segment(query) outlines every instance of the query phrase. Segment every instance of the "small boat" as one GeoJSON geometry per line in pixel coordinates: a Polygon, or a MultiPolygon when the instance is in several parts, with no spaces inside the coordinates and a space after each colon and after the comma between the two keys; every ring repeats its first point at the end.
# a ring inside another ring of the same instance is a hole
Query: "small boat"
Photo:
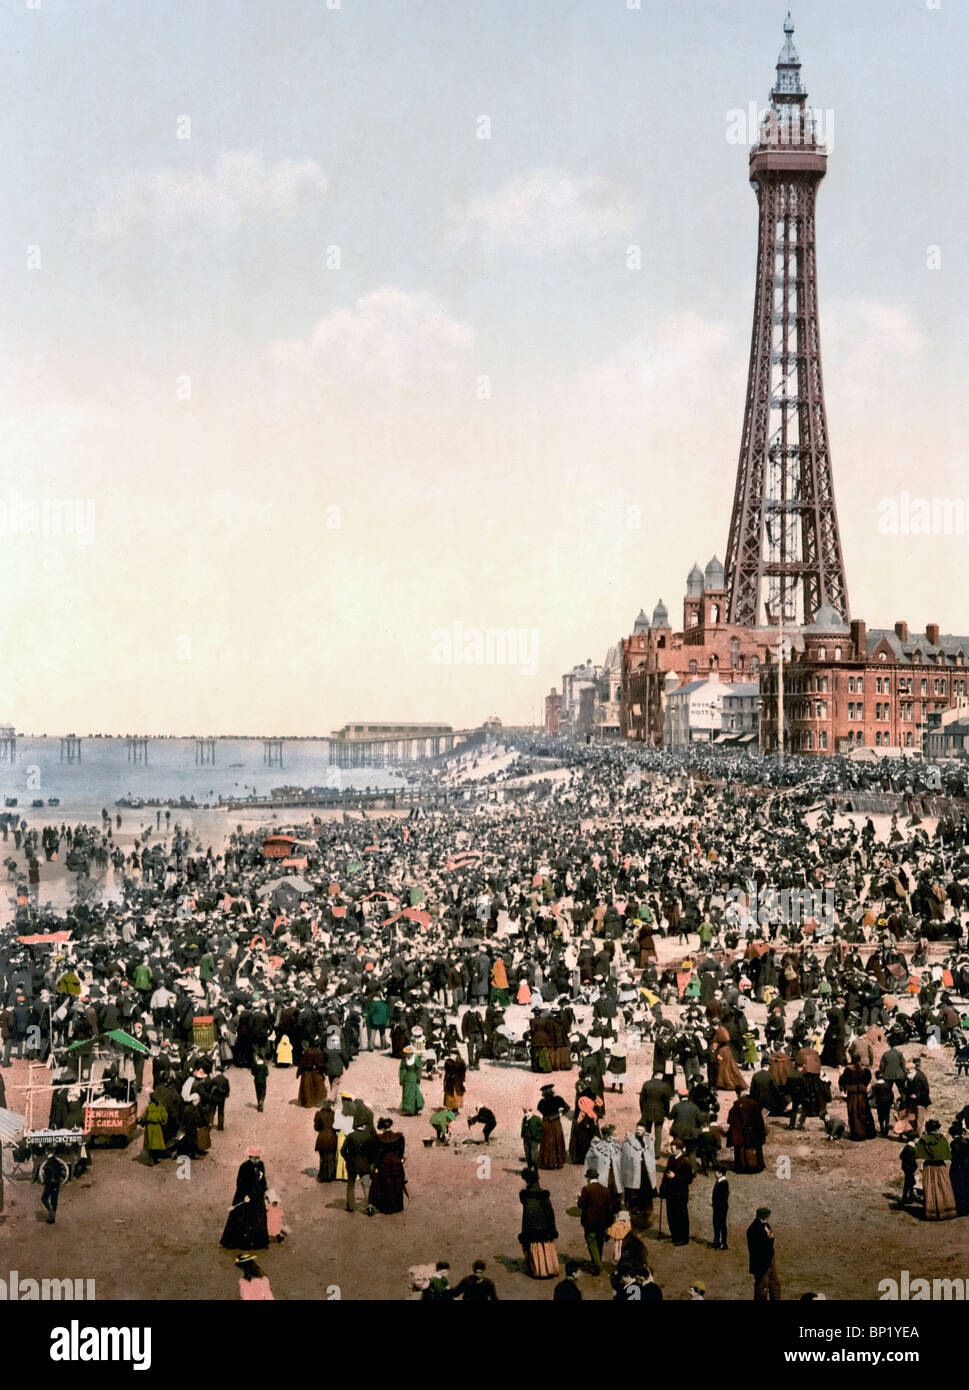
{"type": "Polygon", "coordinates": [[[43,808],[45,804],[44,799],[34,799],[31,804],[32,808],[43,808]]]}
{"type": "Polygon", "coordinates": [[[47,806],[59,806],[60,802],[59,798],[55,797],[50,797],[47,801],[47,806]]]}
{"type": "Polygon", "coordinates": [[[16,807],[18,804],[18,799],[14,797],[6,797],[4,804],[7,807],[16,807]]]}

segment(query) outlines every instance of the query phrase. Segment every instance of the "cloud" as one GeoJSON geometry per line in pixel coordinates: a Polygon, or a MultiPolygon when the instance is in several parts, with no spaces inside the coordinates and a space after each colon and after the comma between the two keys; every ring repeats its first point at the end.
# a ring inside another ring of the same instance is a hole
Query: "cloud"
{"type": "Polygon", "coordinates": [[[611,241],[632,231],[637,216],[634,198],[600,175],[575,176],[556,170],[541,170],[512,179],[494,192],[475,195],[462,208],[453,210],[450,220],[451,234],[456,241],[475,240],[490,248],[511,247],[533,254],[579,249],[595,254],[611,241]]]}
{"type": "Polygon", "coordinates": [[[851,298],[833,301],[822,310],[822,353],[830,347],[832,359],[842,364],[841,371],[850,373],[862,370],[867,380],[874,366],[880,370],[910,366],[924,352],[925,340],[904,309],[878,302],[851,298]]]}
{"type": "Polygon", "coordinates": [[[578,399],[595,404],[605,416],[616,413],[656,417],[682,417],[684,413],[695,416],[719,394],[723,371],[730,366],[734,344],[732,329],[723,322],[706,319],[692,310],[683,314],[666,315],[651,326],[634,335],[610,357],[578,373],[573,388],[578,399]]]}
{"type": "Polygon", "coordinates": [[[453,384],[468,373],[474,334],[471,326],[451,318],[437,301],[425,294],[407,292],[393,287],[381,287],[357,299],[351,307],[338,309],[317,321],[307,339],[276,341],[269,349],[270,360],[277,372],[310,380],[318,388],[360,383],[394,391],[421,390],[435,383],[453,384]]]}
{"type": "Polygon", "coordinates": [[[169,168],[152,173],[132,172],[119,188],[105,197],[94,211],[90,231],[96,239],[107,240],[140,230],[170,231],[187,224],[208,223],[232,229],[251,217],[290,219],[319,201],[327,189],[327,179],[314,159],[268,162],[260,149],[223,151],[210,172],[169,168]]]}

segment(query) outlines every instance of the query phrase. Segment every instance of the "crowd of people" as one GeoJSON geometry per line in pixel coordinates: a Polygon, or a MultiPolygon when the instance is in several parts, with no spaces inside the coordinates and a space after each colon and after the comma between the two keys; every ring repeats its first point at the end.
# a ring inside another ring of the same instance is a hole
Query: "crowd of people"
{"type": "MultiPolygon", "coordinates": [[[[265,855],[265,832],[236,827],[223,845],[203,847],[193,830],[159,811],[129,849],[118,845],[121,816],[74,827],[16,828],[17,911],[0,939],[0,1061],[31,1057],[51,1065],[50,1130],[77,1127],[80,1075],[70,1045],[119,1032],[142,1045],[132,1056],[145,1161],[205,1158],[240,1094],[264,1107],[270,1077],[289,1076],[294,1099],[313,1116],[307,1134],[320,1183],[346,1183],[346,1210],[389,1217],[427,1196],[407,1187],[408,1145],[451,1146],[458,1117],[482,1128],[482,1144],[511,1127],[521,1135],[521,1272],[537,1280],[558,1278],[554,1298],[578,1296],[576,1260],[559,1269],[558,1220],[542,1175],[573,1165],[582,1184],[575,1197],[592,1277],[608,1267],[617,1300],[657,1297],[645,1239],[689,1244],[691,1188],[697,1176],[712,1176],[713,1249],[728,1249],[728,1176],[763,1172],[769,1119],[799,1130],[813,1120],[833,1142],[895,1140],[880,1153],[885,1179],[903,1177],[898,1204],[934,1221],[969,1215],[969,1096],[939,1105],[924,1070],[927,1056],[946,1057],[969,1091],[969,964],[969,821],[964,808],[944,812],[931,834],[916,814],[896,814],[887,833],[842,813],[847,789],[889,792],[910,799],[926,789],[925,772],[912,764],[855,765],[839,759],[768,760],[714,751],[689,753],[518,737],[519,768],[534,775],[496,800],[393,817],[320,820],[299,832],[316,847],[291,883],[265,855]],[[76,905],[64,916],[38,911],[22,872],[40,849],[52,856],[66,848],[78,887],[76,905]],[[361,1052],[383,1054],[400,1087],[396,1116],[373,1110],[352,1078],[361,1052]],[[623,1097],[630,1057],[647,1069],[636,1122],[622,1135],[610,1121],[614,1097],[623,1097]],[[535,1073],[534,1100],[511,1111],[503,1079],[511,1066],[535,1073]],[[116,891],[111,899],[95,890],[110,864],[116,891]],[[475,1114],[463,1113],[474,1072],[475,1114]]],[[[281,1218],[257,1144],[241,1167],[221,1243],[239,1256],[242,1297],[273,1296],[252,1254],[267,1247],[281,1218]]],[[[767,1210],[761,1207],[747,1233],[756,1298],[780,1297],[767,1210]]],[[[476,1266],[460,1286],[463,1299],[492,1298],[494,1286],[476,1266]]],[[[442,1268],[427,1279],[421,1296],[455,1296],[442,1268]]],[[[960,769],[946,772],[943,791],[965,792],[960,769]]],[[[109,1069],[97,1092],[110,1097],[119,1075],[109,1069]]]]}

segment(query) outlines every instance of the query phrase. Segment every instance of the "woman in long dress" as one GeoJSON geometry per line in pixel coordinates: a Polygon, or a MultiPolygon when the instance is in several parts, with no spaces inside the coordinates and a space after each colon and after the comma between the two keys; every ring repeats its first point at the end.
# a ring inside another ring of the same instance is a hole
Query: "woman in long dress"
{"type": "Polygon", "coordinates": [[[716,1028],[713,1039],[717,1070],[716,1086],[718,1090],[736,1091],[746,1089],[746,1083],[734,1057],[730,1042],[730,1036],[725,1026],[721,1025],[716,1028]]]}
{"type": "Polygon", "coordinates": [[[238,1170],[235,1193],[220,1243],[228,1249],[247,1250],[265,1249],[269,1245],[266,1204],[267,1180],[260,1149],[252,1149],[238,1170]]]}
{"type": "Polygon", "coordinates": [[[537,1108],[542,1117],[542,1136],[539,1150],[538,1168],[548,1170],[556,1170],[564,1167],[566,1159],[566,1147],[560,1116],[568,1112],[568,1105],[561,1097],[555,1094],[553,1085],[549,1084],[541,1088],[542,1095],[537,1108]]]}
{"type": "Polygon", "coordinates": [[[332,1103],[327,1099],[318,1109],[314,1118],[314,1127],[317,1132],[315,1150],[318,1155],[319,1165],[317,1180],[321,1183],[333,1182],[336,1178],[338,1139],[334,1124],[334,1111],[332,1103]]]}
{"type": "Polygon", "coordinates": [[[526,1184],[519,1195],[522,1206],[522,1224],[519,1240],[524,1253],[527,1272],[532,1278],[545,1279],[556,1276],[560,1270],[555,1242],[558,1237],[553,1209],[548,1191],[540,1187],[538,1175],[534,1169],[528,1169],[522,1174],[526,1184]]]}
{"type": "Polygon", "coordinates": [[[370,1193],[370,1202],[380,1213],[391,1214],[403,1211],[406,1182],[404,1166],[405,1140],[403,1135],[393,1130],[392,1120],[383,1117],[377,1124],[377,1142],[372,1163],[372,1173],[370,1193]]]}
{"type": "Polygon", "coordinates": [[[327,1096],[327,1090],[325,1077],[326,1065],[326,1058],[317,1046],[313,1045],[303,1050],[297,1070],[299,1078],[298,1103],[303,1107],[316,1109],[327,1096]]]}
{"type": "Polygon", "coordinates": [[[466,1063],[456,1052],[451,1054],[445,1059],[443,1071],[443,1104],[446,1109],[455,1112],[459,1111],[463,1102],[466,1086],[466,1063]]]}
{"type": "Polygon", "coordinates": [[[417,1054],[412,1046],[406,1046],[404,1050],[398,1073],[398,1078],[401,1088],[400,1114],[407,1116],[417,1115],[423,1110],[424,1098],[419,1085],[420,1071],[417,1054]]]}
{"type": "Polygon", "coordinates": [[[924,1215],[926,1220],[942,1220],[955,1218],[958,1213],[947,1165],[952,1153],[948,1141],[940,1132],[941,1126],[939,1120],[929,1120],[926,1124],[926,1132],[916,1143],[915,1156],[923,1160],[922,1181],[924,1204],[924,1215]]]}
{"type": "Polygon", "coordinates": [[[850,1138],[856,1142],[875,1138],[876,1131],[868,1094],[868,1087],[871,1082],[871,1072],[869,1068],[856,1062],[846,1067],[839,1078],[839,1089],[847,1095],[847,1114],[850,1138]]]}

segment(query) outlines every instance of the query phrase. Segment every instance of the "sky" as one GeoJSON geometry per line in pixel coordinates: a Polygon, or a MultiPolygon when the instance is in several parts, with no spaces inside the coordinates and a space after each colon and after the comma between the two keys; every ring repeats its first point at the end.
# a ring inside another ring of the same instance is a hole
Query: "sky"
{"type": "MultiPolygon", "coordinates": [[[[0,718],[25,731],[323,734],[355,719],[537,722],[545,694],[574,663],[602,657],[661,596],[677,623],[688,569],[725,552],[742,422],[754,287],[757,209],[735,113],[767,105],[787,4],[635,0],[208,0],[132,6],[129,0],[6,0],[0,58],[6,113],[0,212],[0,616],[8,641],[0,675],[0,718]]],[[[969,211],[962,128],[969,7],[946,0],[815,0],[792,12],[809,105],[824,111],[831,159],[817,199],[820,324],[832,462],[853,617],[969,633],[969,517],[946,534],[904,534],[914,500],[969,502],[965,227],[969,211]]]]}

